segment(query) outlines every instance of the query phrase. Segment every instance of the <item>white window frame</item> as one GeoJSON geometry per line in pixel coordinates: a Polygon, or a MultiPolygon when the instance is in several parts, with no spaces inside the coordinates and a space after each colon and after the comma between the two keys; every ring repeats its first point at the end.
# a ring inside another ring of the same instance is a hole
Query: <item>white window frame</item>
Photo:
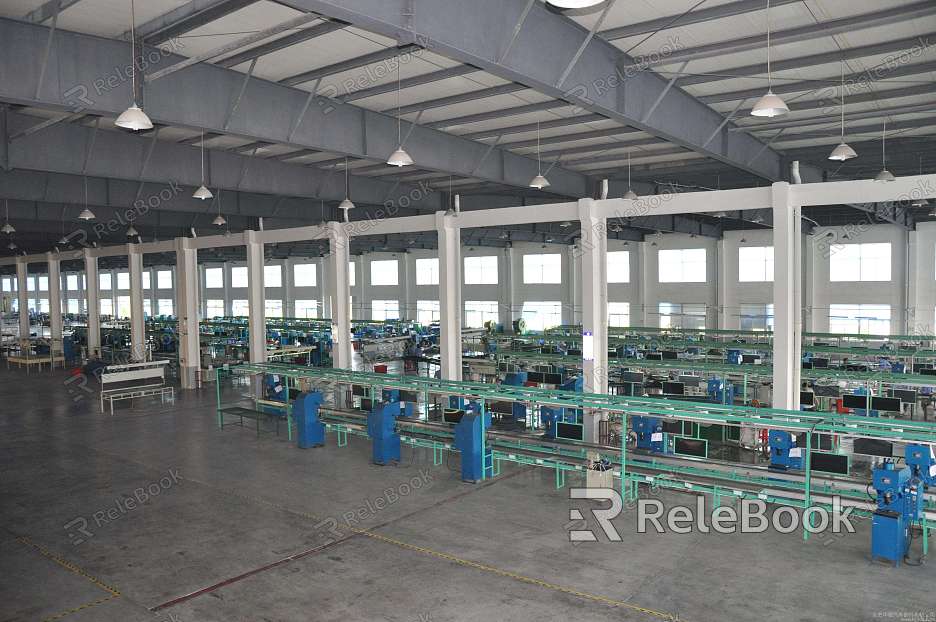
{"type": "Polygon", "coordinates": [[[738,248],[738,282],[772,282],[774,278],[774,246],[744,246],[738,248]]]}
{"type": "Polygon", "coordinates": [[[399,261],[396,259],[388,259],[386,260],[374,260],[370,262],[370,286],[399,286],[399,261]]]}
{"type": "Polygon", "coordinates": [[[464,284],[469,285],[494,285],[498,284],[498,264],[499,258],[495,255],[473,255],[464,258],[463,264],[464,276],[464,284]]]}
{"type": "Polygon", "coordinates": [[[607,283],[611,284],[618,283],[629,283],[630,272],[629,251],[624,250],[620,251],[607,251],[607,283]]]}
{"type": "Polygon", "coordinates": [[[420,286],[426,285],[428,286],[439,285],[439,259],[434,257],[432,258],[417,258],[415,262],[416,284],[420,286]]]}
{"type": "Polygon", "coordinates": [[[683,249],[659,249],[658,254],[658,283],[705,283],[707,279],[707,248],[685,248],[683,249]]]}
{"type": "Polygon", "coordinates": [[[559,253],[538,253],[536,254],[527,254],[523,255],[523,280],[524,284],[562,284],[562,255],[559,253]]]}

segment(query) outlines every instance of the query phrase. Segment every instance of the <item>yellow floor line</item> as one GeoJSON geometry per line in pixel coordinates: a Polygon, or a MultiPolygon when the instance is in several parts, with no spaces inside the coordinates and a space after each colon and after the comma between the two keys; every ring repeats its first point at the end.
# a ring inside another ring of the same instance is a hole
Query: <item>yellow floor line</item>
{"type": "Polygon", "coordinates": [[[98,600],[83,604],[77,607],[71,608],[51,616],[44,618],[41,622],[51,622],[62,619],[67,616],[78,612],[104,603],[110,601],[119,597],[119,595],[112,594],[98,600]]]}
{"type": "Polygon", "coordinates": [[[16,539],[21,543],[34,549],[42,555],[47,558],[73,573],[83,577],[98,587],[109,593],[112,597],[116,597],[120,596],[120,591],[115,588],[104,583],[95,577],[80,568],[56,555],[47,549],[33,542],[25,536],[21,536],[16,539]]]}

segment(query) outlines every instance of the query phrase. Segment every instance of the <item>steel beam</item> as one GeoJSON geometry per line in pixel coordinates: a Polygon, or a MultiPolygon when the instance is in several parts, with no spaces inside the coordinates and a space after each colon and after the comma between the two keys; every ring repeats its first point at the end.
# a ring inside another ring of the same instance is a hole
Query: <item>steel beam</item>
{"type": "MultiPolygon", "coordinates": [[[[173,38],[201,27],[252,4],[258,0],[191,0],[191,1],[165,14],[151,20],[136,28],[137,37],[151,45],[157,45],[173,38]]],[[[129,40],[129,31],[122,38],[129,40]]]]}
{"type": "MultiPolygon", "coordinates": [[[[464,138],[479,139],[504,136],[512,134],[534,132],[538,127],[540,131],[589,123],[593,122],[606,121],[605,117],[599,114],[587,114],[563,118],[538,123],[532,123],[472,132],[460,135],[464,138]]],[[[611,128],[604,130],[596,130],[591,132],[574,134],[565,136],[577,136],[586,134],[590,137],[602,136],[634,132],[638,130],[630,128],[611,128]]],[[[570,140],[574,140],[578,138],[568,138],[561,136],[541,137],[540,144],[549,144],[550,139],[553,142],[564,142],[570,140]]],[[[512,147],[519,143],[507,143],[503,147],[512,147]]],[[[531,143],[535,144],[537,140],[533,139],[531,143]]],[[[519,141],[528,143],[529,141],[519,141]]]]}
{"type": "Polygon", "coordinates": [[[266,55],[298,44],[344,28],[347,24],[337,21],[328,21],[319,23],[285,36],[249,49],[221,60],[216,63],[219,67],[232,68],[243,63],[252,61],[266,55]]]}
{"type": "MultiPolygon", "coordinates": [[[[59,110],[83,110],[91,114],[112,117],[122,113],[130,99],[130,84],[122,72],[114,73],[115,59],[129,57],[129,43],[62,31],[56,34],[56,53],[50,59],[48,75],[55,75],[62,86],[61,90],[44,89],[41,100],[34,99],[43,39],[48,28],[7,20],[0,20],[0,77],[16,76],[0,80],[0,101],[59,110]]],[[[294,133],[295,118],[308,99],[309,92],[254,78],[250,83],[226,134],[250,140],[261,140],[381,161],[397,147],[397,122],[394,117],[325,98],[317,98],[294,133]]],[[[164,125],[221,133],[229,105],[243,85],[243,73],[201,62],[148,85],[144,107],[153,120],[164,125]]],[[[415,127],[406,148],[418,164],[431,163],[433,168],[466,176],[487,149],[487,145],[428,128],[415,127]]],[[[498,149],[475,175],[485,180],[524,188],[536,171],[536,161],[498,149]]],[[[558,168],[551,173],[552,191],[567,196],[585,196],[589,194],[587,177],[558,168]]],[[[154,72],[179,62],[182,57],[169,53],[147,69],[154,72]]]]}
{"type": "Polygon", "coordinates": [[[56,15],[78,3],[82,0],[48,0],[24,16],[23,21],[39,24],[51,19],[56,15]]]}
{"type": "Polygon", "coordinates": [[[609,42],[597,37],[590,41],[579,57],[563,88],[554,86],[564,68],[556,59],[572,59],[588,33],[580,25],[536,3],[532,5],[509,54],[497,60],[492,56],[499,43],[509,38],[512,26],[528,4],[525,0],[476,0],[470,3],[453,0],[280,0],[286,6],[330,16],[398,40],[416,41],[420,39],[431,41],[433,50],[458,61],[479,67],[507,81],[519,83],[552,97],[564,99],[589,111],[637,128],[736,167],[772,180],[781,177],[780,155],[769,149],[761,150],[762,143],[746,135],[722,133],[704,149],[701,144],[723,120],[722,116],[681,90],[671,90],[650,117],[642,121],[643,115],[666,86],[666,81],[652,72],[624,72],[621,51],[609,42]]]}
{"type": "Polygon", "coordinates": [[[279,83],[288,86],[294,86],[313,81],[333,75],[390,59],[405,54],[413,53],[419,47],[413,44],[409,44],[398,47],[387,48],[305,72],[279,80],[279,83]]]}
{"type": "MultiPolygon", "coordinates": [[[[399,89],[404,90],[410,88],[465,75],[479,71],[476,67],[468,65],[456,65],[456,66],[403,79],[399,82],[399,89]]],[[[383,94],[397,89],[397,84],[392,81],[370,87],[361,89],[342,95],[338,95],[337,87],[333,87],[336,92],[330,96],[344,103],[383,94]]]]}
{"type": "Polygon", "coordinates": [[[426,127],[439,128],[447,128],[496,119],[535,112],[545,111],[569,106],[566,102],[559,100],[541,102],[491,111],[436,121],[424,124],[426,127]]]}
{"type": "Polygon", "coordinates": [[[398,113],[396,107],[388,108],[384,113],[402,115],[437,108],[513,93],[528,89],[523,84],[508,83],[458,94],[446,97],[422,101],[400,107],[398,113]]]}
{"type": "MultiPolygon", "coordinates": [[[[771,33],[771,45],[777,46],[820,38],[927,17],[936,13],[936,4],[928,0],[924,0],[910,4],[817,23],[771,33]]],[[[642,67],[656,66],[689,60],[695,60],[761,49],[764,45],[764,35],[758,34],[713,43],[675,51],[671,54],[642,64],[642,67]]],[[[828,55],[835,59],[836,55],[828,55]]]]}

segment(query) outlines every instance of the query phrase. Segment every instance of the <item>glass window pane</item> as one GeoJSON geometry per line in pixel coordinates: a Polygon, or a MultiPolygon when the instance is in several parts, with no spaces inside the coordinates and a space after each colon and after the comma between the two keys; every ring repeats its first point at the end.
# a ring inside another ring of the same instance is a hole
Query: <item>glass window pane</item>
{"type": "Polygon", "coordinates": [[[557,284],[561,283],[562,272],[561,271],[561,254],[529,254],[523,256],[523,273],[524,277],[523,282],[530,284],[557,284]]]}
{"type": "Polygon", "coordinates": [[[278,318],[283,317],[283,300],[265,300],[264,313],[266,318],[278,318]]]}
{"type": "Polygon", "coordinates": [[[398,285],[398,260],[378,260],[370,262],[371,276],[371,285],[378,286],[394,286],[398,285]]]}
{"type": "Polygon", "coordinates": [[[498,303],[495,301],[465,301],[465,326],[471,328],[483,328],[486,321],[493,321],[496,325],[499,321],[498,312],[498,303]]]}
{"type": "Polygon", "coordinates": [[[174,314],[173,299],[159,299],[157,305],[157,314],[160,316],[173,316],[174,314]]]}
{"type": "Polygon", "coordinates": [[[264,286],[267,288],[278,288],[282,286],[282,267],[279,265],[266,265],[264,268],[264,286]]]}
{"type": "Polygon", "coordinates": [[[498,284],[498,260],[497,256],[473,256],[464,258],[464,284],[498,284]]]}
{"type": "Polygon", "coordinates": [[[315,287],[317,284],[316,264],[312,263],[308,263],[304,264],[294,264],[294,284],[298,287],[315,287]]]}
{"type": "Polygon", "coordinates": [[[625,327],[630,326],[629,307],[629,303],[625,302],[608,302],[608,308],[609,326],[614,327],[625,327]]]}
{"type": "Polygon", "coordinates": [[[223,288],[224,284],[223,279],[223,275],[224,269],[219,267],[217,268],[206,268],[205,273],[205,287],[211,289],[223,288]]]}
{"type": "MultiPolygon", "coordinates": [[[[173,286],[172,273],[170,270],[162,270],[157,272],[157,285],[158,289],[172,289],[173,286]]],[[[164,314],[160,313],[160,315],[168,315],[164,314]]]]}
{"type": "Polygon", "coordinates": [[[126,291],[130,289],[130,276],[129,272],[121,272],[117,274],[117,289],[126,291]]]}
{"type": "Polygon", "coordinates": [[[439,262],[438,258],[421,258],[416,260],[415,264],[416,272],[416,285],[439,285],[439,262]]]}
{"type": "Polygon", "coordinates": [[[231,287],[236,288],[244,288],[248,287],[248,271],[246,266],[239,266],[231,268],[231,287]]]}
{"type": "Polygon", "coordinates": [[[417,300],[417,322],[422,325],[426,326],[439,321],[440,319],[440,303],[436,300],[417,300]]]}
{"type": "Polygon", "coordinates": [[[210,299],[206,301],[206,317],[210,319],[224,316],[224,299],[210,299]]]}
{"type": "Polygon", "coordinates": [[[374,300],[372,303],[372,308],[371,319],[379,321],[394,319],[399,319],[399,300],[374,300]]]}
{"type": "Polygon", "coordinates": [[[247,317],[249,309],[248,306],[248,301],[244,299],[236,299],[232,301],[232,315],[236,317],[247,317]]]}
{"type": "Polygon", "coordinates": [[[630,274],[629,255],[629,251],[612,251],[607,253],[607,283],[628,283],[630,274]]]}
{"type": "Polygon", "coordinates": [[[318,318],[318,300],[295,300],[295,317],[300,318],[318,318]]]}

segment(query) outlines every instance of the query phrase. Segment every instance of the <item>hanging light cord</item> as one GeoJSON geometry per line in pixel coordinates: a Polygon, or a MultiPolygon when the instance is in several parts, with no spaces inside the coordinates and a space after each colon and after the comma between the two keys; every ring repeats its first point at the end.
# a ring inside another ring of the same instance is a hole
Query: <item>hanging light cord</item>
{"type": "Polygon", "coordinates": [[[540,123],[541,122],[537,121],[537,157],[538,171],[538,175],[542,175],[541,166],[540,143],[540,123]]]}
{"type": "Polygon", "coordinates": [[[886,170],[886,117],[883,121],[882,140],[882,165],[886,170]]]}
{"type": "Polygon", "coordinates": [[[400,57],[398,54],[397,61],[397,76],[398,80],[397,91],[397,107],[398,129],[398,145],[402,148],[401,120],[400,112],[401,110],[400,98],[401,88],[401,66],[400,57]]]}
{"type": "Polygon", "coordinates": [[[846,96],[845,81],[845,62],[843,58],[841,69],[841,134],[844,143],[845,129],[845,100],[846,96]]]}
{"type": "Polygon", "coordinates": [[[135,106],[137,102],[137,95],[135,77],[136,60],[135,47],[135,13],[134,0],[131,0],[131,38],[132,60],[131,71],[132,93],[132,98],[135,106]]]}
{"type": "Polygon", "coordinates": [[[631,154],[629,150],[628,153],[628,189],[631,190],[631,154]]]}
{"type": "Polygon", "coordinates": [[[766,16],[767,22],[767,62],[768,84],[768,90],[772,90],[771,64],[770,41],[771,34],[770,23],[770,0],[767,0],[766,16]]]}
{"type": "Polygon", "coordinates": [[[201,138],[200,142],[201,146],[201,178],[202,186],[204,186],[205,177],[204,174],[204,132],[201,132],[200,138],[201,138]]]}

